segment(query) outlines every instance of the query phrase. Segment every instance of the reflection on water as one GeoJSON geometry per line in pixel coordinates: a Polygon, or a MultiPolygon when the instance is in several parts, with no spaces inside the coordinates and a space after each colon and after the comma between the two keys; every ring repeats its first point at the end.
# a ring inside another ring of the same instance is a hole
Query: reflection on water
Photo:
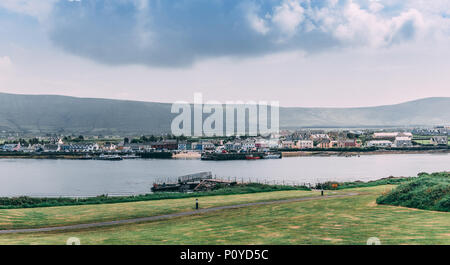
{"type": "Polygon", "coordinates": [[[166,160],[139,160],[105,161],[89,160],[85,161],[75,160],[37,160],[15,159],[0,159],[0,196],[28,195],[63,196],[89,196],[103,194],[138,194],[150,192],[150,187],[154,180],[203,171],[211,171],[216,175],[222,177],[234,177],[254,180],[305,183],[313,183],[331,180],[341,181],[360,180],[371,180],[391,176],[414,176],[421,172],[427,172],[446,171],[450,170],[450,154],[402,154],[400,155],[370,155],[358,157],[296,157],[273,160],[239,161],[166,160]]]}

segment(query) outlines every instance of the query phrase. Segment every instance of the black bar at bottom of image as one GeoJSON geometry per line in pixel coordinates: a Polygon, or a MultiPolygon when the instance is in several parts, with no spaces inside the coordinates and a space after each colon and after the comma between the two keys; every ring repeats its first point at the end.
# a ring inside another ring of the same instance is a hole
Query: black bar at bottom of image
{"type": "Polygon", "coordinates": [[[83,246],[0,246],[0,252],[9,253],[10,249],[28,253],[28,258],[37,255],[45,255],[48,259],[54,255],[71,257],[72,262],[90,262],[110,260],[117,261],[125,258],[128,264],[138,263],[143,264],[301,264],[305,263],[314,264],[334,263],[338,261],[342,261],[351,264],[355,262],[359,264],[370,262],[382,263],[398,261],[404,263],[426,257],[428,261],[440,259],[445,261],[448,257],[449,246],[389,246],[385,245],[371,246],[362,245],[358,246],[342,246],[278,245],[251,245],[201,246],[197,245],[171,246],[83,246]]]}

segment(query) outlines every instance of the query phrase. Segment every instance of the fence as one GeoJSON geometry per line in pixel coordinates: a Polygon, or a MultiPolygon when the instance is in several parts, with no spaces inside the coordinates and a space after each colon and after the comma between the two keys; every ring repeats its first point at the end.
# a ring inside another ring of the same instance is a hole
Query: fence
{"type": "MultiPolygon", "coordinates": [[[[289,180],[285,180],[281,178],[272,179],[260,177],[244,177],[220,176],[214,175],[213,178],[219,180],[231,182],[235,182],[239,184],[247,184],[254,183],[270,185],[274,185],[293,186],[295,187],[300,186],[305,186],[311,188],[317,183],[301,182],[289,180]]],[[[154,182],[160,184],[165,183],[167,184],[172,183],[178,183],[178,177],[165,177],[163,178],[157,178],[154,182]]]]}

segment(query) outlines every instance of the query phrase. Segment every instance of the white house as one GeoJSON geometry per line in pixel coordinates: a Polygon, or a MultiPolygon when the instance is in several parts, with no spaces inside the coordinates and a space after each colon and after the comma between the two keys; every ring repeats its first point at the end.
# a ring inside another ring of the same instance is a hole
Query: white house
{"type": "Polygon", "coordinates": [[[412,146],[412,142],[410,137],[406,137],[402,136],[400,137],[396,137],[394,142],[394,146],[397,147],[410,147],[412,146]]]}
{"type": "Polygon", "coordinates": [[[237,151],[240,150],[242,146],[240,142],[232,141],[230,141],[225,144],[225,149],[230,151],[231,150],[237,151]]]}
{"type": "Polygon", "coordinates": [[[370,141],[366,143],[367,147],[390,147],[392,146],[392,142],[387,140],[374,140],[370,141]]]}
{"type": "Polygon", "coordinates": [[[280,142],[278,138],[272,138],[268,140],[268,147],[271,148],[279,148],[280,146],[280,142]]]}
{"type": "Polygon", "coordinates": [[[212,142],[206,141],[201,143],[202,149],[203,150],[214,150],[215,148],[215,146],[212,142]]]}
{"type": "Polygon", "coordinates": [[[243,141],[242,142],[242,149],[248,151],[248,150],[252,150],[256,148],[256,145],[254,140],[252,139],[247,139],[243,141]]]}

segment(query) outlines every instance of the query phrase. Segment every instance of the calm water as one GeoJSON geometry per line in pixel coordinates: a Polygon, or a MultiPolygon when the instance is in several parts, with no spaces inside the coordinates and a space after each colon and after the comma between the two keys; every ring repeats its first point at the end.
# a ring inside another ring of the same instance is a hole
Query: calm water
{"type": "Polygon", "coordinates": [[[372,180],[390,176],[415,176],[419,172],[450,171],[450,154],[409,154],[407,155],[372,155],[357,157],[296,157],[273,160],[245,161],[212,161],[190,160],[133,160],[111,161],[49,160],[0,159],[0,196],[30,195],[35,196],[92,196],[102,194],[133,194],[148,193],[153,182],[164,177],[173,177],[203,171],[211,171],[216,175],[222,177],[233,177],[256,180],[281,181],[301,183],[313,183],[331,180],[339,181],[362,180],[372,180]]]}

